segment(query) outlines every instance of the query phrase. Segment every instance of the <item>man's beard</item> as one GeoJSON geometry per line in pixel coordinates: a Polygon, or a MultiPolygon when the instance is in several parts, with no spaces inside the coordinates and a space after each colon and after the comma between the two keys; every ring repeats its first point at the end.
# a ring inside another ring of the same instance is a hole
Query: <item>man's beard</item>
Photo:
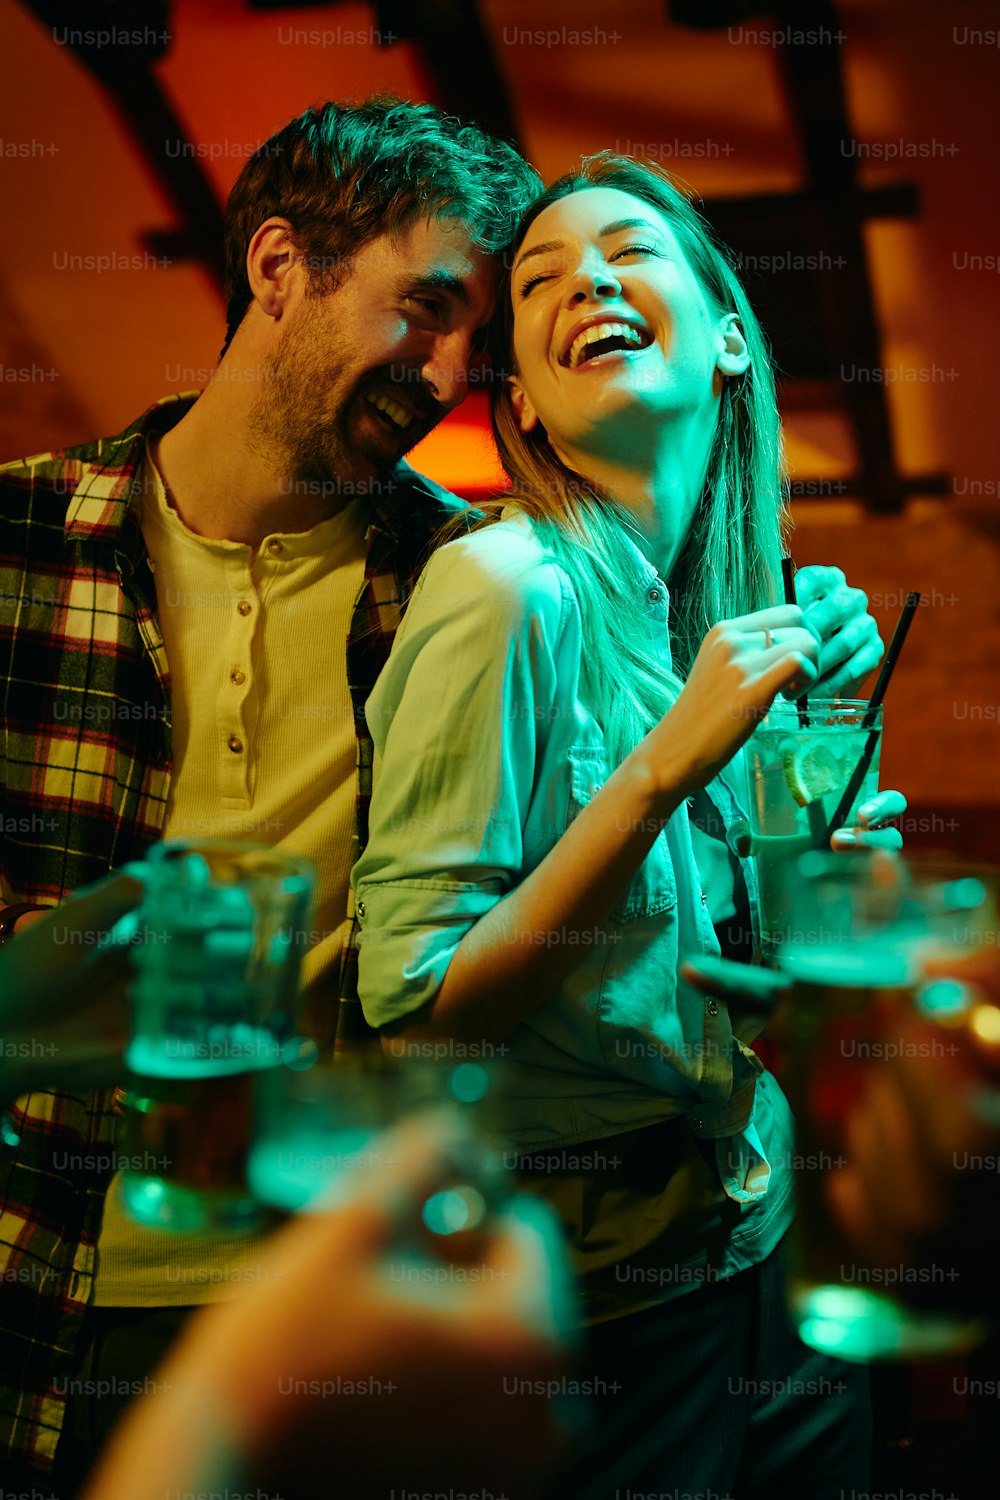
{"type": "MultiPolygon", "coordinates": [[[[321,485],[333,494],[339,484],[354,486],[387,477],[399,459],[376,441],[366,441],[363,434],[349,432],[350,414],[364,400],[361,381],[349,389],[338,386],[337,372],[348,367],[347,346],[328,325],[319,300],[307,299],[296,321],[289,326],[281,342],[265,359],[262,379],[249,414],[250,439],[255,450],[291,485],[321,485]]],[[[371,371],[366,380],[382,372],[371,371]]]]}

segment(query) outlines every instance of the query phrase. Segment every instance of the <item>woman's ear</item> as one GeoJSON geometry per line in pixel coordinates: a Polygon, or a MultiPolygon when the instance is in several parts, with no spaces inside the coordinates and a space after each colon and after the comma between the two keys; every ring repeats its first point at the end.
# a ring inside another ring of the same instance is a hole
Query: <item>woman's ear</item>
{"type": "Polygon", "coordinates": [[[750,354],[736,313],[727,313],[721,317],[717,326],[720,340],[720,347],[715,367],[725,376],[734,376],[744,373],[750,364],[750,354]]]}
{"type": "Polygon", "coordinates": [[[506,380],[511,407],[515,418],[521,431],[526,434],[532,431],[538,423],[538,416],[517,376],[508,376],[506,380]]]}

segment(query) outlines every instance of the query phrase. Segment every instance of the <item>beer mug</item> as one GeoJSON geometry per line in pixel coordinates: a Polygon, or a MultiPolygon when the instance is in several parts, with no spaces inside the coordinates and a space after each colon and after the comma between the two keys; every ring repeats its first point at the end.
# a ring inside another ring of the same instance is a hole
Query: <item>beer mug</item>
{"type": "Polygon", "coordinates": [[[145,887],[141,906],[131,917],[135,936],[129,938],[134,969],[132,1034],[124,1056],[130,1077],[123,1115],[127,1162],[123,1183],[123,1206],[137,1222],[187,1231],[252,1224],[262,1213],[247,1184],[255,1081],[281,1065],[287,1048],[302,1053],[297,1023],[300,961],[308,942],[314,885],[314,871],[307,860],[238,841],[180,840],[156,845],[135,871],[145,887]]]}

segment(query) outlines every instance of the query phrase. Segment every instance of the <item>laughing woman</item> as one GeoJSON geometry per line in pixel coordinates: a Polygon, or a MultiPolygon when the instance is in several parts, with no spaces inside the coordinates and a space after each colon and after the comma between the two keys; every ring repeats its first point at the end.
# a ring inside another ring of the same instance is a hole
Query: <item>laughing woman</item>
{"type": "Polygon", "coordinates": [[[513,491],[498,518],[437,551],[422,578],[368,709],[378,772],[367,848],[355,871],[364,1012],[389,1040],[453,1038],[485,1052],[504,1044],[510,1096],[509,1127],[525,1187],[548,1198],[562,1219],[577,1269],[585,1329],[579,1373],[591,1398],[568,1462],[543,1493],[605,1500],[619,1490],[826,1497],[866,1487],[868,1420],[863,1376],[795,1343],[782,1319],[781,1242],[790,1222],[792,1123],[781,1091],[750,1049],[754,1023],[683,982],[680,960],[720,952],[716,932],[755,910],[752,868],[728,853],[724,832],[742,813],[739,750],[777,693],[798,694],[828,672],[807,615],[780,600],[781,449],[773,379],[763,336],[741,289],[696,212],[660,172],[605,153],[547,190],[522,223],[497,317],[497,355],[510,376],[493,390],[494,429],[513,491]]]}

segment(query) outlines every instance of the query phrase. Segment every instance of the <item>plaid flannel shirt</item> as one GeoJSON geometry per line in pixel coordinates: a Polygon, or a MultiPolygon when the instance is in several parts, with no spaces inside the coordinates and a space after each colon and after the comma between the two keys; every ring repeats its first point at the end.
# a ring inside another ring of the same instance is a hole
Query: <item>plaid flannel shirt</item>
{"type": "MultiPolygon", "coordinates": [[[[118,436],[0,467],[0,803],[0,899],[53,903],[138,857],[161,836],[171,776],[170,674],[157,617],[154,584],[134,502],[148,434],[174,426],[197,396],[165,398],[118,436]]],[[[23,1145],[0,1164],[0,1444],[6,1481],[48,1473],[58,1440],[85,1310],[91,1296],[104,1197],[113,1172],[115,1123],[110,1091],[95,1094],[37,1091],[20,1100],[11,1113],[23,1145]]],[[[439,524],[464,504],[403,464],[370,502],[365,581],[354,610],[346,652],[357,737],[357,818],[353,860],[365,845],[372,778],[372,746],[363,712],[367,698],[388,655],[405,600],[439,524]]],[[[339,993],[328,994],[329,1040],[336,1050],[364,1045],[372,1039],[357,1001],[354,926],[342,956],[339,993]]]]}

